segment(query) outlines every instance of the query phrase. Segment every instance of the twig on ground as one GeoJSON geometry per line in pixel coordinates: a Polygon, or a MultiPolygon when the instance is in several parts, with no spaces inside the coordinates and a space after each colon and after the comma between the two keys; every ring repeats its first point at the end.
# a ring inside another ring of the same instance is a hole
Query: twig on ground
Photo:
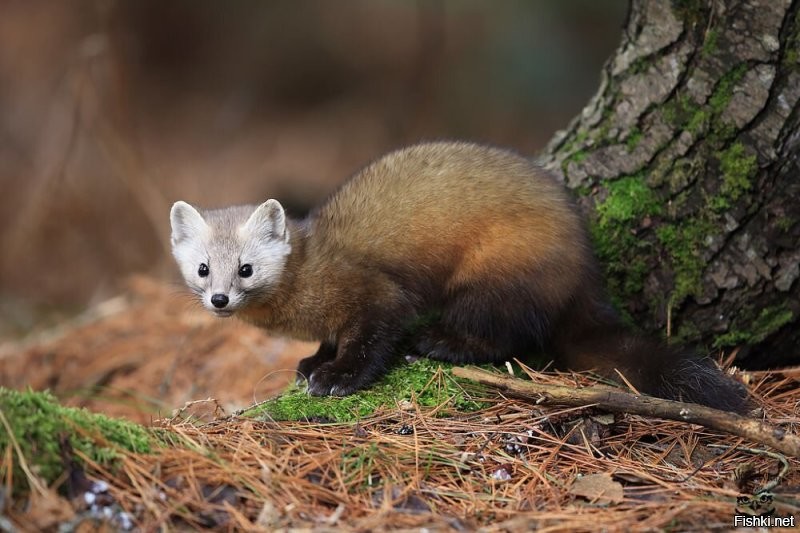
{"type": "Polygon", "coordinates": [[[770,426],[763,422],[735,414],[699,405],[628,393],[606,386],[599,385],[575,389],[568,387],[534,383],[476,368],[459,367],[453,369],[453,374],[458,377],[472,380],[498,389],[507,394],[528,400],[538,404],[579,406],[591,404],[605,410],[680,421],[700,425],[742,437],[752,441],[767,445],[787,455],[800,458],[800,437],[786,433],[783,429],[770,426]]]}

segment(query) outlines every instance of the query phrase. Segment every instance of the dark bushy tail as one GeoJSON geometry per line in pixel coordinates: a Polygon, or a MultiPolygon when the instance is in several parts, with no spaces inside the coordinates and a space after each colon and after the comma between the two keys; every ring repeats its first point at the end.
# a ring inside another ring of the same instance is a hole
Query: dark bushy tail
{"type": "Polygon", "coordinates": [[[751,406],[749,402],[746,389],[743,385],[724,373],[708,358],[702,358],[690,353],[684,353],[667,349],[673,353],[670,359],[670,365],[665,368],[661,381],[652,394],[661,397],[701,404],[718,409],[740,413],[746,412],[751,406]]]}
{"type": "Polygon", "coordinates": [[[591,370],[620,383],[619,372],[640,392],[663,398],[700,404],[718,409],[743,413],[750,407],[745,387],[723,372],[709,359],[684,348],[670,346],[659,340],[636,334],[623,325],[618,314],[609,303],[600,287],[598,270],[596,265],[587,275],[584,285],[560,317],[551,340],[558,366],[578,371],[591,370]]]}
{"type": "Polygon", "coordinates": [[[619,382],[619,373],[641,392],[663,398],[701,404],[718,409],[743,413],[750,407],[745,387],[723,372],[708,358],[699,356],[689,351],[668,346],[661,342],[634,334],[618,324],[607,322],[600,327],[585,329],[576,335],[562,336],[554,347],[559,355],[559,365],[574,370],[593,370],[604,376],[619,382]]]}

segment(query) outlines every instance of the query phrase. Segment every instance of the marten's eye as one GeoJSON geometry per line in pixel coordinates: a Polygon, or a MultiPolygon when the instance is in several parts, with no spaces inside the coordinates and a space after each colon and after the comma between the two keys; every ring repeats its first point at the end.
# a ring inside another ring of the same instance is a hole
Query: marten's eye
{"type": "Polygon", "coordinates": [[[238,273],[240,277],[246,278],[251,276],[253,272],[252,265],[250,264],[245,264],[240,266],[238,273]]]}
{"type": "Polygon", "coordinates": [[[207,264],[203,263],[201,263],[198,269],[198,275],[201,277],[207,277],[209,274],[209,268],[207,264]]]}

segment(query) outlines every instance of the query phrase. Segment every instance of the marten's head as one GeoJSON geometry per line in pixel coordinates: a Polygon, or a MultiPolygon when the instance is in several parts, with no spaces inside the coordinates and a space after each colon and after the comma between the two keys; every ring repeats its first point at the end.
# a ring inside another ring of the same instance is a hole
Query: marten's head
{"type": "Polygon", "coordinates": [[[190,289],[197,294],[206,308],[219,316],[228,316],[269,293],[280,282],[291,247],[284,209],[276,200],[270,199],[258,206],[238,206],[221,209],[200,211],[183,201],[176,202],[171,209],[172,252],[190,289]]]}

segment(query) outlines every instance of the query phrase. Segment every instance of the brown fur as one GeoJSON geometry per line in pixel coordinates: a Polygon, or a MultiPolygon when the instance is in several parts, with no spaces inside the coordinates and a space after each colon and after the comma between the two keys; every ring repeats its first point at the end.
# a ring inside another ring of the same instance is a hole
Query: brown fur
{"type": "MultiPolygon", "coordinates": [[[[577,370],[594,369],[612,378],[620,369],[634,384],[656,394],[676,397],[671,384],[662,384],[676,365],[671,351],[652,341],[642,341],[624,330],[607,302],[584,224],[563,187],[532,162],[506,150],[464,143],[431,143],[412,146],[378,159],[349,180],[330,199],[302,222],[290,223],[292,251],[281,284],[262,304],[239,311],[246,320],[303,338],[323,341],[319,353],[303,361],[299,369],[308,379],[313,394],[346,394],[370,384],[387,370],[403,345],[430,357],[465,362],[499,361],[546,349],[560,365],[577,370]]],[[[726,388],[725,382],[711,374],[713,384],[726,388]]],[[[697,396],[697,400],[712,404],[715,400],[697,396]]],[[[740,392],[725,390],[741,399],[740,392]]]]}

